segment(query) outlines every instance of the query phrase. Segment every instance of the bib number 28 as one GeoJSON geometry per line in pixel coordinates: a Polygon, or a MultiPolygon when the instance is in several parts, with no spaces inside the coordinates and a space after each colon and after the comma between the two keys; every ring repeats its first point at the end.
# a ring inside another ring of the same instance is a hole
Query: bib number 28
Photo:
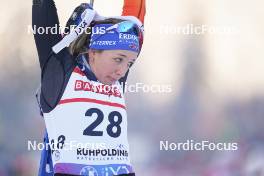
{"type": "MultiPolygon", "coordinates": [[[[96,108],[91,108],[86,111],[85,116],[90,117],[94,114],[98,115],[97,116],[94,122],[93,122],[83,131],[83,135],[92,136],[103,136],[103,131],[95,131],[95,128],[99,125],[100,125],[104,118],[104,114],[100,109],[96,108]]],[[[122,121],[122,115],[117,111],[113,111],[109,113],[108,118],[109,123],[107,126],[106,130],[108,135],[114,138],[115,138],[119,137],[121,133],[121,129],[120,125],[122,121]],[[118,118],[115,118],[116,117],[118,118]]]]}

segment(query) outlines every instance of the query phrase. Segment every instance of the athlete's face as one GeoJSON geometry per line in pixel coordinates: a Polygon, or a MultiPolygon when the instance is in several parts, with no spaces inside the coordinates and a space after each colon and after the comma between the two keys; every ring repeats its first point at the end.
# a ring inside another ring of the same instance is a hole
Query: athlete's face
{"type": "Polygon", "coordinates": [[[135,52],[124,50],[105,50],[101,52],[100,52],[93,50],[89,50],[89,63],[93,72],[99,81],[104,84],[111,85],[125,75],[131,65],[135,62],[137,57],[137,53],[135,52]]]}

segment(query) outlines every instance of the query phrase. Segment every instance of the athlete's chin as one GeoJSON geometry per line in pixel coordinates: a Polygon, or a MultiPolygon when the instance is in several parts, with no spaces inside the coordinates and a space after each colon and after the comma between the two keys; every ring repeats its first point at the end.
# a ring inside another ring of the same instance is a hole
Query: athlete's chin
{"type": "Polygon", "coordinates": [[[114,84],[116,82],[111,80],[106,79],[100,82],[106,85],[110,85],[110,86],[114,84]]]}
{"type": "Polygon", "coordinates": [[[117,80],[113,78],[108,76],[109,77],[106,77],[102,83],[107,85],[111,85],[115,84],[115,83],[117,80]]]}

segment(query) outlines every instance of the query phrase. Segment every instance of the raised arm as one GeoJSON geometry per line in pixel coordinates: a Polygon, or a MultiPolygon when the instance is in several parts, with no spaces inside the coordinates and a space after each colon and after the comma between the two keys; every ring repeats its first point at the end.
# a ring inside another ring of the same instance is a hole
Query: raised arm
{"type": "Polygon", "coordinates": [[[40,28],[45,29],[44,35],[37,32],[34,35],[35,43],[37,48],[39,59],[41,69],[47,60],[49,58],[48,57],[51,52],[51,48],[63,38],[61,36],[58,31],[56,34],[51,34],[50,28],[53,27],[57,27],[58,30],[59,28],[59,21],[57,13],[57,8],[56,10],[55,4],[53,0],[33,0],[32,13],[32,27],[36,29],[40,28]]]}
{"type": "Polygon", "coordinates": [[[146,11],[146,5],[145,0],[124,0],[123,9],[122,15],[125,16],[134,16],[141,20],[142,23],[144,23],[144,19],[146,11]]]}
{"type": "MultiPolygon", "coordinates": [[[[144,23],[144,19],[146,11],[145,5],[146,6],[145,0],[124,0],[122,15],[123,16],[134,16],[138,18],[142,23],[143,25],[144,23]]],[[[123,91],[125,91],[125,83],[127,79],[129,73],[129,69],[123,78],[122,76],[122,78],[118,81],[123,85],[123,91]]]]}

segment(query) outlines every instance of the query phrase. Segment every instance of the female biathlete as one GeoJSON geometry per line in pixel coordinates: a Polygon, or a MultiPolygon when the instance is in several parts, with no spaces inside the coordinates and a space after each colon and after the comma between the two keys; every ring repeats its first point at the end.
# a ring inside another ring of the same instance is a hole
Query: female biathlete
{"type": "MultiPolygon", "coordinates": [[[[38,53],[41,70],[41,84],[40,91],[37,96],[46,127],[46,133],[43,141],[48,144],[42,152],[39,171],[39,176],[60,175],[81,175],[94,176],[135,175],[133,168],[130,162],[130,155],[127,137],[127,117],[124,96],[124,85],[130,68],[136,60],[142,47],[143,39],[143,25],[145,10],[145,0],[125,0],[124,3],[122,16],[112,17],[105,17],[101,16],[87,3],[82,4],[76,8],[67,23],[67,27],[75,25],[73,30],[66,29],[64,35],[47,31],[43,34],[35,33],[34,37],[38,53]]],[[[55,5],[53,0],[33,0],[32,13],[32,20],[33,26],[37,28],[42,27],[46,29],[50,29],[55,26],[59,26],[59,21],[55,5]]]]}

